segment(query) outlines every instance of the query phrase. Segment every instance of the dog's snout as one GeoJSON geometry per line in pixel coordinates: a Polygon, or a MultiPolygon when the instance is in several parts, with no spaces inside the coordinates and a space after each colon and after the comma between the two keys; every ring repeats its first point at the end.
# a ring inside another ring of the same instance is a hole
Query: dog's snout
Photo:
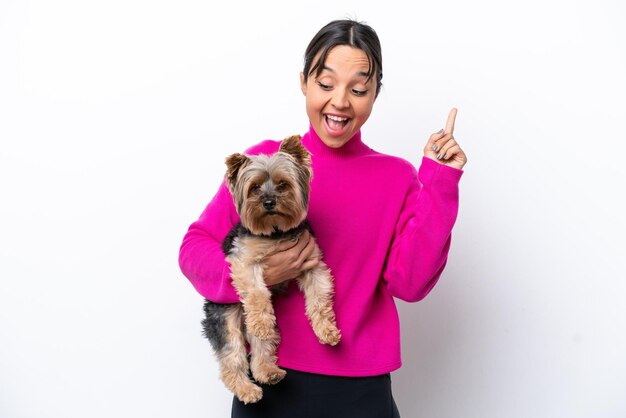
{"type": "Polygon", "coordinates": [[[276,204],[276,199],[274,198],[266,198],[263,202],[263,206],[264,206],[266,210],[272,210],[275,208],[276,204]]]}

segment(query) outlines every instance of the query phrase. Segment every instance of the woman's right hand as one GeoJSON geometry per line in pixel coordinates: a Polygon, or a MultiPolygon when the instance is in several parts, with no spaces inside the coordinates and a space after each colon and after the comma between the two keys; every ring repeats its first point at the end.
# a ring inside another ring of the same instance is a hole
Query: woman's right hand
{"type": "Polygon", "coordinates": [[[320,257],[319,253],[316,249],[315,240],[310,234],[308,230],[300,235],[297,241],[287,240],[280,243],[276,251],[263,259],[265,285],[270,286],[275,285],[291,279],[299,277],[301,273],[314,267],[318,264],[320,257]]]}
{"type": "Polygon", "coordinates": [[[467,161],[466,155],[457,142],[454,136],[454,128],[457,112],[457,108],[452,108],[448,116],[445,130],[443,129],[438,132],[431,135],[424,149],[424,155],[429,158],[441,164],[456,168],[462,170],[467,161]]]}

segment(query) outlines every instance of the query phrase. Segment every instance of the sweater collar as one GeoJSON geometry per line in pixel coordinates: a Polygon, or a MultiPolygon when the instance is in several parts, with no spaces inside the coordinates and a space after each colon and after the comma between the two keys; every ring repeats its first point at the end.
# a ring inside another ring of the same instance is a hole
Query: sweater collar
{"type": "Polygon", "coordinates": [[[361,130],[357,131],[354,136],[339,148],[333,148],[326,145],[319,137],[310,123],[308,132],[302,137],[302,142],[305,146],[313,155],[321,157],[341,158],[345,158],[363,155],[369,152],[370,148],[361,141],[361,130]]]}

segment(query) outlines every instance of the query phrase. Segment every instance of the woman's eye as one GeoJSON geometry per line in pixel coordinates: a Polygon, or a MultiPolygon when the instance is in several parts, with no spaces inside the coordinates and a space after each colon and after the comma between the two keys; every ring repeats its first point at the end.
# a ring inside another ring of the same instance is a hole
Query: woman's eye
{"type": "Polygon", "coordinates": [[[318,81],[317,82],[317,83],[320,87],[321,88],[324,90],[330,90],[331,88],[331,86],[324,84],[318,81]]]}
{"type": "Polygon", "coordinates": [[[357,96],[363,96],[367,94],[368,90],[362,90],[352,89],[353,93],[357,96]]]}

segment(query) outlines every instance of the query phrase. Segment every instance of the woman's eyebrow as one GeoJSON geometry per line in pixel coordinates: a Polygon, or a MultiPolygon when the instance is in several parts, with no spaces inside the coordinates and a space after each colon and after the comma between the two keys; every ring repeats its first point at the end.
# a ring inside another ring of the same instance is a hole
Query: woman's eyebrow
{"type": "MultiPolygon", "coordinates": [[[[370,73],[361,71],[357,73],[356,76],[360,77],[369,78],[369,74],[370,73]]],[[[322,68],[322,71],[326,70],[332,73],[336,73],[335,70],[334,70],[326,65],[325,64],[322,68]]]]}

